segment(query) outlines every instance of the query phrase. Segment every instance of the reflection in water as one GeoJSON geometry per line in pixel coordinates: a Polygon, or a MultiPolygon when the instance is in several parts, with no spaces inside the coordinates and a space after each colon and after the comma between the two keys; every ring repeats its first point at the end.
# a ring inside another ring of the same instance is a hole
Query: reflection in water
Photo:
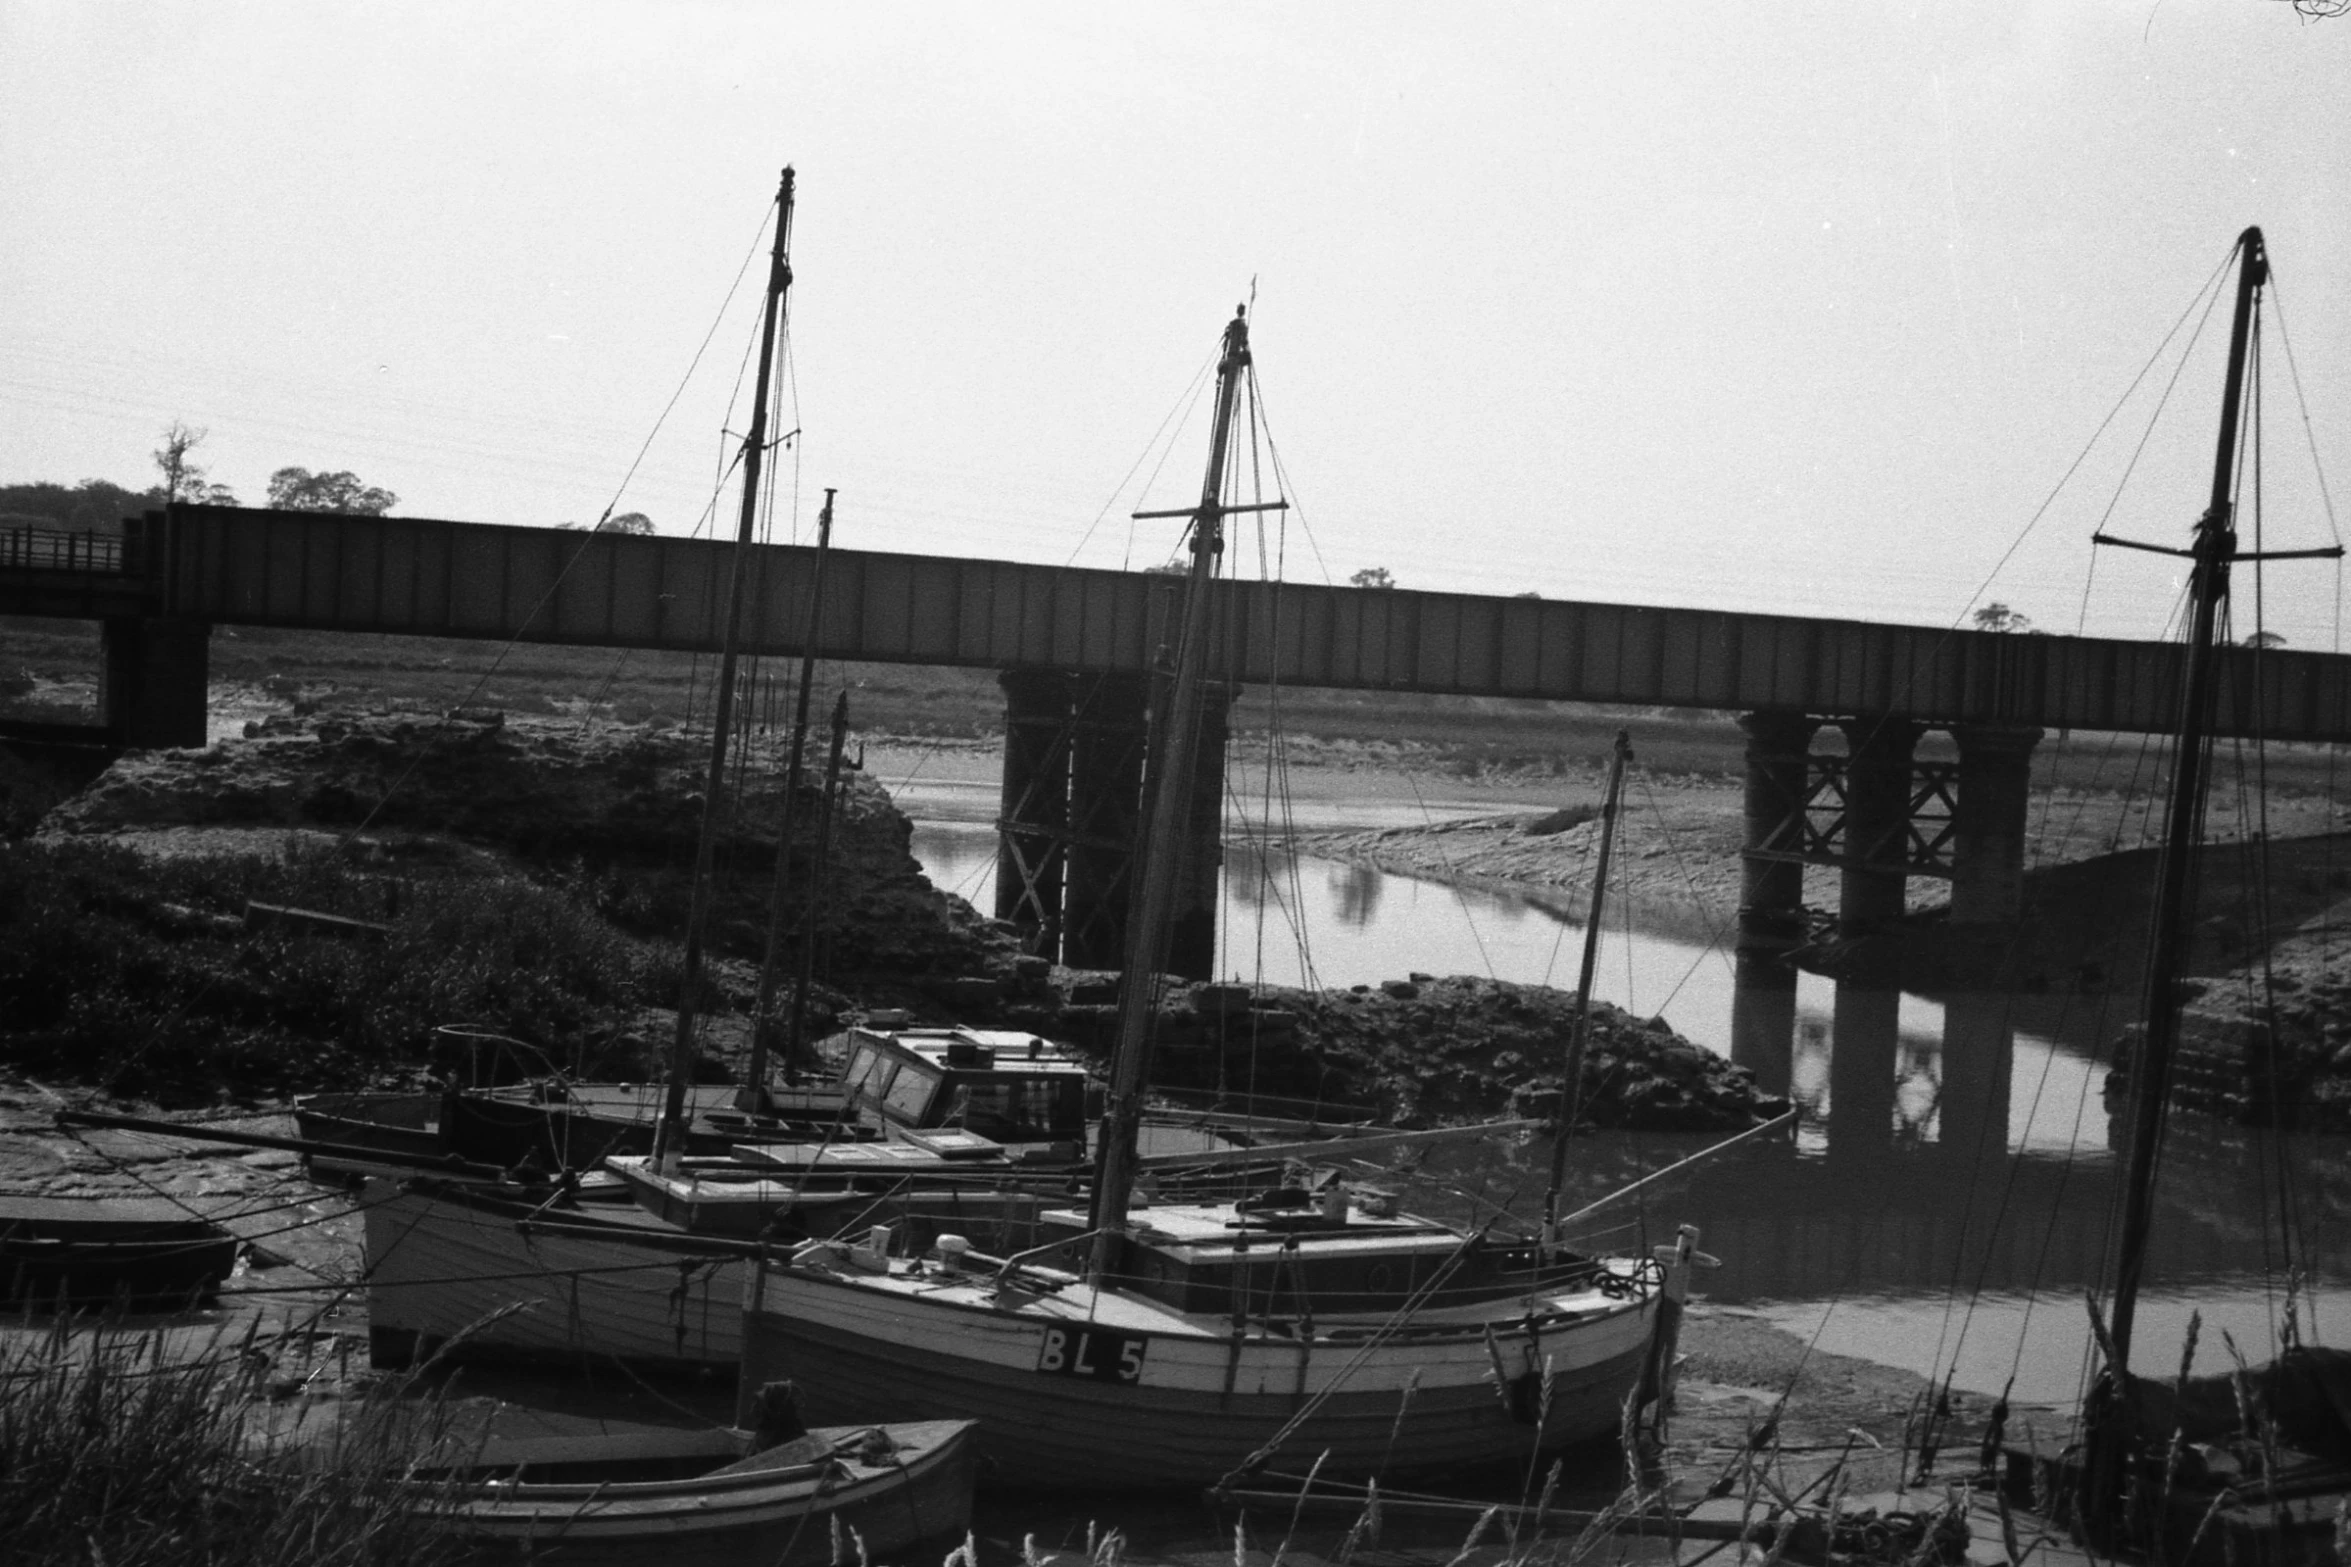
{"type": "MultiPolygon", "coordinates": [[[[1694,1221],[1725,1266],[1700,1280],[1713,1302],[1762,1311],[1832,1350],[1933,1373],[1957,1368],[1959,1386],[1997,1394],[2013,1374],[2019,1399],[2071,1400],[2088,1340],[2081,1293],[2104,1278],[2105,1233],[2116,1186],[2100,1067],[2083,1045],[2053,1040],[2063,1009],[2001,995],[1954,995],[1938,1001],[1783,971],[1763,986],[1737,986],[1729,957],[1670,939],[1608,936],[1595,992],[1750,1067],[1767,1087],[1784,1089],[1806,1114],[1796,1139],[1724,1158],[1594,1223],[1636,1226],[1606,1238],[1630,1246],[1694,1221]]],[[[1219,972],[1279,984],[1370,984],[1415,970],[1571,985],[1582,929],[1545,900],[1442,886],[1353,866],[1233,848],[1225,867],[1219,972]]],[[[2175,1357],[2191,1304],[2205,1312],[2207,1343],[2226,1325],[2248,1355],[2266,1354],[2278,1306],[2273,1222],[2280,1192],[2290,1192],[2306,1223],[2296,1260],[2324,1280],[2351,1266],[2351,1186],[2338,1139],[2293,1142],[2285,1167],[2261,1164],[2245,1138],[2201,1124],[2173,1128],[2150,1273],[2161,1287],[2143,1306],[2139,1327],[2151,1360],[2175,1357]]],[[[920,824],[913,847],[933,881],[987,907],[995,858],[988,829],[920,824]]],[[[1573,1158],[1591,1197],[1704,1146],[1707,1137],[1604,1136],[1579,1140],[1573,1158]]],[[[1498,1200],[1540,1192],[1546,1149],[1483,1150],[1450,1175],[1498,1200]]],[[[2351,1335],[2351,1297],[2327,1290],[2305,1308],[2305,1333],[2351,1335]]],[[[2084,1042],[2110,1040],[2120,1017],[2068,1028],[2084,1042]]]]}
{"type": "Polygon", "coordinates": [[[1376,914],[1386,877],[1375,869],[1359,864],[1334,864],[1329,874],[1329,885],[1334,901],[1334,916],[1341,925],[1358,929],[1370,926],[1376,914]]]}

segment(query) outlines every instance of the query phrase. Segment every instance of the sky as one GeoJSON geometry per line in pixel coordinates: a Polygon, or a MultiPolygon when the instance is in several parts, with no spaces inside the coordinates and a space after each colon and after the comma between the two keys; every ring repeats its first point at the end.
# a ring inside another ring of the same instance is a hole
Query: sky
{"type": "MultiPolygon", "coordinates": [[[[2333,543],[2320,473],[2351,498],[2351,21],[2309,21],[2278,0],[1976,0],[1947,4],[1034,5],[78,3],[0,0],[0,480],[152,482],[158,435],[175,418],[208,432],[195,457],[252,505],[279,466],[353,470],[410,515],[542,525],[642,510],[664,534],[732,527],[737,499],[718,481],[743,422],[777,171],[799,173],[776,536],[806,536],[827,486],[844,546],[1110,566],[1168,559],[1178,524],[1127,515],[1195,499],[1205,447],[1205,370],[1235,305],[1250,299],[1257,382],[1291,511],[1249,524],[1235,559],[1319,582],[1380,565],[1405,587],[1949,624],[1996,600],[2048,631],[2160,637],[2176,615],[2180,574],[2167,559],[2091,548],[2093,528],[2183,545],[2209,489],[2227,307],[2203,314],[2238,231],[2264,227],[2282,313],[2264,318],[2261,528],[2272,548],[2333,543]]],[[[2341,647],[2339,568],[2283,562],[2262,573],[2261,622],[2301,648],[2341,647]]]]}

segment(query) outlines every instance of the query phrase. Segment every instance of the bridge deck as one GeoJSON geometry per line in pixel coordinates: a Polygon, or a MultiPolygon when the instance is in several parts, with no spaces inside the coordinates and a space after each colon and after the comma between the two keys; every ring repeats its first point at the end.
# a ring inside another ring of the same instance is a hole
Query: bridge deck
{"type": "MultiPolygon", "coordinates": [[[[2147,733],[2172,728],[2181,653],[2170,644],[1949,630],[1798,617],[1428,592],[1235,582],[1220,588],[1211,672],[1246,682],[1837,716],[1891,714],[1935,724],[2000,723],[2147,733]]],[[[134,558],[154,613],[220,623],[711,651],[720,644],[729,546],[717,542],[388,517],[352,517],[182,505],[144,524],[134,558]]],[[[814,640],[821,656],[849,660],[1133,673],[1153,667],[1180,583],[1160,575],[835,549],[814,640]]],[[[2308,741],[2351,740],[2351,660],[2331,654],[2233,649],[2226,661],[2218,722],[2225,733],[2308,741]]],[[[803,641],[813,551],[775,545],[755,551],[746,609],[747,645],[766,655],[798,652],[803,641]]],[[[44,613],[25,581],[40,573],[0,568],[0,612],[44,613]]]]}

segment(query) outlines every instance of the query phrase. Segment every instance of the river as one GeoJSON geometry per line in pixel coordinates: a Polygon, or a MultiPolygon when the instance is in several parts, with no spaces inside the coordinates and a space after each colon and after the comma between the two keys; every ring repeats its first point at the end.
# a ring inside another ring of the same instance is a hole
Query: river
{"type": "MultiPolygon", "coordinates": [[[[2073,1045],[2015,1025],[2006,996],[1840,995],[1831,980],[1806,974],[1798,987],[1787,1087],[1806,1115],[1794,1140],[1746,1149],[1646,1193],[1639,1212],[1656,1226],[1697,1223],[1724,1265],[1699,1280],[1715,1308],[1757,1312],[1831,1350],[2040,1405],[2071,1405],[2083,1384],[2090,1348],[2083,1292],[2105,1277],[2107,1219],[2118,1190],[2101,1064],[2073,1045]],[[1831,1088],[1842,1084],[1849,1104],[1841,1127],[1831,1088]]],[[[2351,1338],[2351,1295],[2335,1284],[2351,1261],[2351,1186],[2341,1138],[2263,1137],[2181,1116],[2169,1136],[2136,1362],[2175,1367],[2191,1311],[2204,1317],[2200,1370],[2223,1366],[2222,1331],[2252,1360],[2273,1354],[2289,1265],[2323,1282],[2298,1307],[2306,1340],[2351,1338]],[[2281,1211],[2297,1221],[2290,1252],[2279,1238],[2281,1211]]],[[[1361,866],[1233,846],[1225,860],[1219,974],[1277,984],[1366,985],[1420,971],[1573,987],[1582,928],[1544,899],[1386,874],[1361,866]]],[[[1613,928],[1602,944],[1595,994],[1729,1056],[1735,979],[1727,947],[1613,928]]],[[[995,836],[959,796],[918,786],[900,795],[915,820],[914,851],[935,885],[991,907],[995,836]]],[[[1707,1143],[1703,1136],[1600,1134],[1578,1167],[1612,1172],[1661,1167],[1707,1143]]],[[[1491,1149],[1450,1172],[1487,1192],[1527,1189],[1546,1152],[1491,1149]]],[[[1338,802],[1320,813],[1352,826],[1417,821],[1434,808],[1338,802]]]]}

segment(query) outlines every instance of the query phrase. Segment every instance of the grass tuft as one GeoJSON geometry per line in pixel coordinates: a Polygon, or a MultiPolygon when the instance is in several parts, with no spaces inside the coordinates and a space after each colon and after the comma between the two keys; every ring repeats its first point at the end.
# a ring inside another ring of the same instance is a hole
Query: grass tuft
{"type": "Polygon", "coordinates": [[[166,1358],[160,1335],[109,1330],[92,1333],[57,1332],[0,1346],[0,1531],[10,1563],[33,1567],[433,1567],[459,1559],[464,1545],[451,1523],[452,1490],[409,1478],[438,1459],[448,1442],[442,1424],[379,1394],[331,1442],[303,1448],[259,1434],[253,1418],[268,1360],[221,1341],[193,1359],[166,1358]]]}

